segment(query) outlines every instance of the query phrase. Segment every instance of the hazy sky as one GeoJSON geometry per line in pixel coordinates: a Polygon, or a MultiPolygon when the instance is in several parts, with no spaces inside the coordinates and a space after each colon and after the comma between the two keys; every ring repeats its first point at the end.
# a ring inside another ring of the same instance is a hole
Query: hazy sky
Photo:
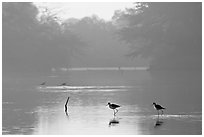
{"type": "Polygon", "coordinates": [[[91,16],[94,14],[107,21],[111,19],[113,15],[115,10],[121,9],[121,10],[129,7],[133,7],[133,3],[131,2],[76,2],[58,3],[52,2],[50,3],[35,3],[36,5],[41,6],[45,6],[49,8],[50,9],[54,9],[55,11],[59,11],[61,17],[65,19],[68,18],[72,18],[72,17],[80,19],[87,16],[91,16]]]}

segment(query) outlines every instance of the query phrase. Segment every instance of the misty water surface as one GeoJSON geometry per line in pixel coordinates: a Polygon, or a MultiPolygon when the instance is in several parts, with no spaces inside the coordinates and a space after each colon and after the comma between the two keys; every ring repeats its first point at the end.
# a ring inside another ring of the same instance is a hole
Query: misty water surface
{"type": "Polygon", "coordinates": [[[51,75],[47,77],[31,77],[13,78],[3,77],[2,118],[2,134],[201,134],[202,121],[202,104],[201,73],[197,71],[159,71],[155,72],[139,70],[129,71],[103,71],[70,71],[62,75],[51,75]],[[167,108],[164,112],[163,116],[157,117],[157,112],[151,107],[152,102],[157,102],[167,108]],[[113,115],[113,111],[109,109],[106,105],[108,101],[122,105],[115,117],[113,115]],[[68,117],[64,111],[64,105],[68,96],[70,97],[68,105],[68,117]],[[60,88],[48,88],[54,87],[66,81],[69,86],[65,86],[60,88]],[[46,80],[46,86],[39,85],[46,80]]]}

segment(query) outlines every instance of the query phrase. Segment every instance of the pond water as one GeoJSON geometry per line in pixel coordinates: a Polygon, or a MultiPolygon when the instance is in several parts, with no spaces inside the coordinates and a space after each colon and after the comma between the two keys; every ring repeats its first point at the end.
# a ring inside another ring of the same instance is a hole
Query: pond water
{"type": "Polygon", "coordinates": [[[2,98],[2,134],[39,134],[44,135],[52,134],[57,135],[70,134],[93,134],[97,135],[108,134],[122,135],[135,134],[173,134],[202,134],[202,75],[200,71],[161,71],[153,72],[140,70],[126,71],[104,70],[106,71],[90,71],[71,71],[62,75],[53,75],[46,77],[33,77],[11,78],[3,77],[2,98]],[[164,114],[158,117],[155,109],[151,106],[152,102],[156,102],[165,107],[164,114]],[[119,112],[114,116],[113,111],[106,106],[107,102],[115,103],[120,105],[119,112]],[[70,98],[68,104],[68,114],[65,113],[64,106],[68,96],[70,98]],[[66,81],[69,86],[56,86],[66,81]],[[46,85],[41,86],[39,85],[46,80],[46,85]]]}

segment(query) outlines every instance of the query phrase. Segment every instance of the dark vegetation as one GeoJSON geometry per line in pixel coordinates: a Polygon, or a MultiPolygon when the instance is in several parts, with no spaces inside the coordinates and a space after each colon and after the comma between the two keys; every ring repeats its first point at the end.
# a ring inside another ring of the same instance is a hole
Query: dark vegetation
{"type": "Polygon", "coordinates": [[[101,55],[106,52],[110,52],[110,55],[108,59],[104,57],[104,61],[109,60],[111,65],[115,61],[110,58],[123,50],[117,51],[117,45],[128,47],[130,51],[125,53],[126,57],[141,58],[148,61],[152,69],[201,69],[202,53],[202,3],[135,3],[135,7],[124,11],[116,11],[111,21],[107,22],[96,16],[86,17],[80,20],[78,19],[68,19],[62,23],[57,16],[46,9],[42,15],[38,17],[39,10],[31,3],[25,3],[3,2],[2,7],[2,59],[3,75],[21,75],[28,74],[43,75],[51,73],[51,68],[57,68],[66,67],[70,65],[71,58],[74,56],[77,58],[84,57],[84,54],[91,54],[90,62],[97,60],[95,63],[100,62],[96,59],[99,52],[101,55]],[[98,52],[92,52],[93,45],[97,47],[98,52]],[[88,48],[90,52],[86,52],[88,48]]]}
{"type": "Polygon", "coordinates": [[[183,70],[190,69],[197,69],[201,70],[202,54],[202,4],[198,2],[193,3],[183,2],[174,2],[170,3],[166,2],[162,3],[158,2],[154,2],[152,3],[135,3],[135,8],[129,9],[125,11],[117,11],[113,18],[120,27],[121,28],[118,32],[121,39],[131,43],[132,52],[129,53],[128,56],[133,57],[141,56],[150,60],[151,65],[152,69],[179,69],[183,70]]]}

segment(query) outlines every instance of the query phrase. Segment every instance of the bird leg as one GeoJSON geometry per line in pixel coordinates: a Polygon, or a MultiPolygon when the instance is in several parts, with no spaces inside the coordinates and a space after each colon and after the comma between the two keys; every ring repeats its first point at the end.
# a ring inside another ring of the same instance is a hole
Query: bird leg
{"type": "Polygon", "coordinates": [[[113,109],[114,113],[114,117],[118,111],[117,109],[113,109]],[[116,110],[116,111],[115,112],[115,110],[116,110]]]}
{"type": "Polygon", "coordinates": [[[163,110],[161,110],[162,112],[162,116],[163,114],[163,110]]]}
{"type": "Polygon", "coordinates": [[[115,114],[119,111],[116,109],[115,108],[116,112],[115,114]]]}
{"type": "Polygon", "coordinates": [[[158,114],[159,117],[159,110],[157,110],[158,114]]]}

